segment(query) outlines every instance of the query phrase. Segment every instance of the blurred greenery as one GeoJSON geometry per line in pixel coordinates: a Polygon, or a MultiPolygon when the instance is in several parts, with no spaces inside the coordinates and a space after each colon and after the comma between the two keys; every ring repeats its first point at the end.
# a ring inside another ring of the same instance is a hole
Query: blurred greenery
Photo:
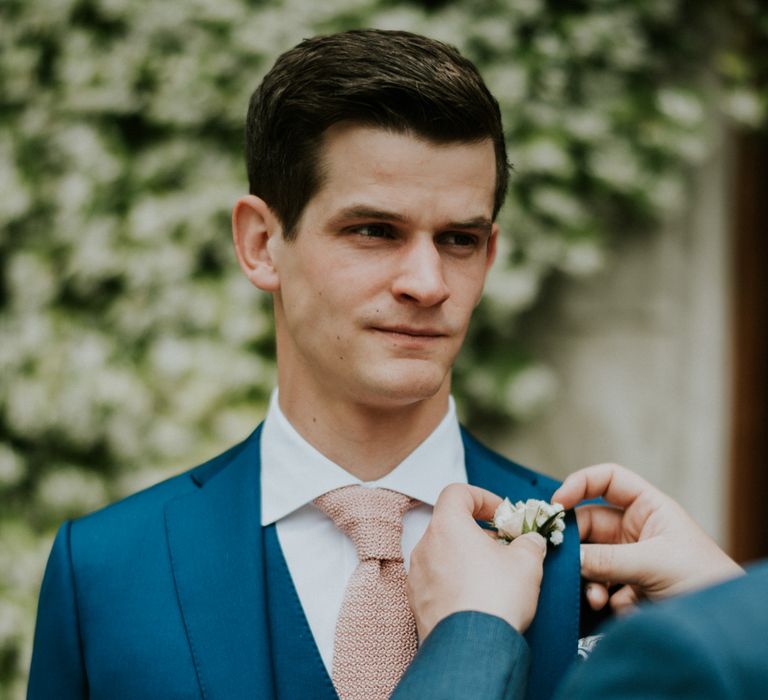
{"type": "Polygon", "coordinates": [[[456,371],[456,392],[465,421],[488,434],[541,411],[557,392],[554,374],[527,351],[514,323],[553,275],[582,276],[598,272],[621,237],[648,234],[657,222],[686,204],[686,172],[709,154],[723,117],[749,127],[762,127],[766,115],[765,64],[768,19],[757,3],[671,0],[323,0],[0,0],[0,650],[0,685],[9,698],[23,696],[38,586],[54,529],[64,518],[75,517],[214,454],[246,435],[262,416],[275,374],[269,305],[240,274],[229,244],[229,208],[247,186],[242,159],[242,129],[248,96],[278,54],[309,35],[362,26],[407,29],[451,42],[476,61],[502,105],[515,175],[501,221],[505,236],[501,255],[456,371]]]}

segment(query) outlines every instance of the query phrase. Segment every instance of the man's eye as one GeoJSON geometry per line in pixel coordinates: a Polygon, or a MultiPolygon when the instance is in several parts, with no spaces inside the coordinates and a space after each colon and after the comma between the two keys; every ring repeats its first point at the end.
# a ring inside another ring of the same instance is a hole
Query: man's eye
{"type": "Polygon", "coordinates": [[[444,234],[440,237],[440,241],[445,244],[461,247],[475,247],[478,243],[478,236],[468,233],[454,232],[444,234]]]}
{"type": "Polygon", "coordinates": [[[394,236],[394,233],[391,226],[384,224],[366,224],[354,227],[354,231],[362,236],[372,238],[390,238],[394,236]]]}

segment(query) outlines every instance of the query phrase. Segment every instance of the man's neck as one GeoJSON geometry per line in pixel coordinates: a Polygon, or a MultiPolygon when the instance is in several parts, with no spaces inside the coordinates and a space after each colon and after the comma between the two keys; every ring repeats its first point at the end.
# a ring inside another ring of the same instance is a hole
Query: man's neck
{"type": "Polygon", "coordinates": [[[390,472],[433,432],[447,413],[449,392],[447,386],[435,396],[428,399],[395,407],[374,407],[342,400],[332,401],[313,401],[306,396],[293,396],[281,389],[279,395],[280,410],[302,437],[326,457],[364,482],[377,480],[390,472]]]}

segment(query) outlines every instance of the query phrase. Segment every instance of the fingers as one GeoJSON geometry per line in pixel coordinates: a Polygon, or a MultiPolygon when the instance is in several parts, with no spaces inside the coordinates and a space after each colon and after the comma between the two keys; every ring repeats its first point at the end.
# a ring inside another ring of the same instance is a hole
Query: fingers
{"type": "Polygon", "coordinates": [[[563,483],[552,496],[552,500],[563,504],[566,509],[572,508],[582,500],[603,497],[610,503],[619,507],[626,508],[642,495],[653,497],[661,496],[661,492],[640,476],[629,470],[616,464],[607,463],[592,466],[579,470],[567,477],[563,483]]]}
{"type": "Polygon", "coordinates": [[[628,585],[623,586],[611,595],[606,584],[594,582],[591,582],[586,585],[585,592],[586,598],[591,608],[596,611],[601,611],[610,601],[610,606],[613,611],[622,614],[635,607],[640,601],[640,596],[636,587],[628,585]]]}
{"type": "Polygon", "coordinates": [[[610,605],[613,610],[619,614],[623,614],[636,607],[640,600],[640,596],[636,588],[626,584],[613,594],[610,598],[610,605]]]}
{"type": "Polygon", "coordinates": [[[592,581],[610,581],[631,584],[638,584],[650,572],[658,569],[658,562],[654,558],[653,547],[648,548],[644,542],[620,545],[588,544],[581,545],[581,572],[583,577],[592,581]]]}
{"type": "Polygon", "coordinates": [[[593,582],[588,583],[584,591],[590,608],[597,611],[601,610],[610,602],[611,608],[614,612],[622,614],[628,612],[640,602],[640,595],[634,586],[623,586],[611,595],[606,584],[593,582]]]}
{"type": "Polygon", "coordinates": [[[469,519],[476,520],[492,520],[498,505],[503,501],[500,497],[484,489],[472,485],[455,483],[444,488],[437,500],[433,514],[433,521],[449,526],[462,523],[469,519]]]}
{"type": "Polygon", "coordinates": [[[575,511],[580,538],[581,542],[587,542],[607,544],[616,544],[622,542],[623,524],[624,511],[613,507],[592,505],[580,506],[575,511]]]}
{"type": "Polygon", "coordinates": [[[591,608],[596,611],[602,610],[608,602],[609,598],[609,594],[607,585],[595,582],[589,582],[585,589],[586,598],[591,608]]]}

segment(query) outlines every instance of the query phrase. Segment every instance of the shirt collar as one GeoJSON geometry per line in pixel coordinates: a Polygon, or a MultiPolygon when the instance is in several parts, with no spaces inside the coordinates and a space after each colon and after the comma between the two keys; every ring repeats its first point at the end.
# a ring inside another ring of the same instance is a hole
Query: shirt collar
{"type": "MultiPolygon", "coordinates": [[[[273,393],[261,436],[261,495],[262,527],[279,520],[331,490],[363,482],[327,458],[305,440],[290,423],[279,408],[277,388],[273,393]]],[[[365,483],[366,486],[392,489],[433,506],[443,488],[450,483],[467,481],[463,446],[453,398],[451,397],[446,415],[432,433],[392,471],[380,479],[365,483]]]]}

